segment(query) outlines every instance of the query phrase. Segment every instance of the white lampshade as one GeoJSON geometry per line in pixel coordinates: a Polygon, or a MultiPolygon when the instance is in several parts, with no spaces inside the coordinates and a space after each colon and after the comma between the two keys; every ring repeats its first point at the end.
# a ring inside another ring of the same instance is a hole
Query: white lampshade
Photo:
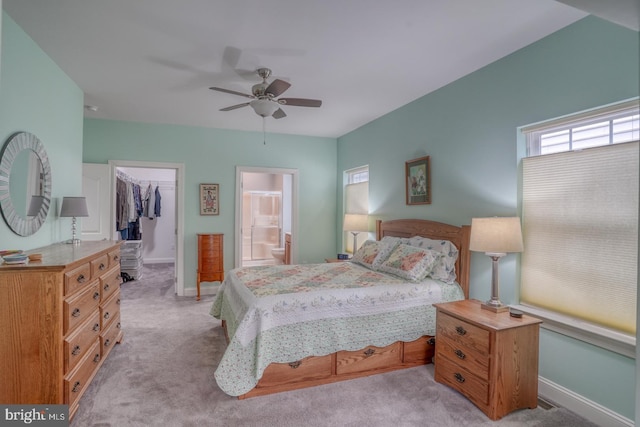
{"type": "Polygon", "coordinates": [[[473,218],[471,223],[470,250],[488,253],[502,253],[523,252],[523,243],[520,220],[518,217],[491,217],[489,218],[473,218]]]}
{"type": "Polygon", "coordinates": [[[62,203],[60,217],[87,217],[89,216],[85,197],[64,197],[62,203]]]}
{"type": "Polygon", "coordinates": [[[257,114],[263,117],[267,117],[272,116],[275,111],[279,109],[279,103],[265,99],[256,99],[252,101],[251,100],[250,105],[254,110],[257,114]]]}
{"type": "Polygon", "coordinates": [[[362,214],[345,214],[343,229],[345,231],[359,232],[363,232],[368,231],[368,215],[362,214]]]}

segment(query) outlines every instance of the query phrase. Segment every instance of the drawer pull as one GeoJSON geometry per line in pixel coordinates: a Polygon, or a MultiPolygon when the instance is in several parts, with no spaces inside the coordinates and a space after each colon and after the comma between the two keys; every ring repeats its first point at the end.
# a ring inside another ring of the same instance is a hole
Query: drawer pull
{"type": "Polygon", "coordinates": [[[74,357],[75,356],[79,354],[81,350],[80,346],[76,345],[73,349],[71,353],[74,357]]]}
{"type": "Polygon", "coordinates": [[[461,326],[457,326],[456,328],[456,332],[460,335],[462,336],[466,335],[467,331],[462,327],[461,326]]]}
{"type": "Polygon", "coordinates": [[[289,366],[294,369],[298,368],[301,364],[301,361],[297,361],[289,363],[289,366]]]}
{"type": "Polygon", "coordinates": [[[121,300],[118,298],[116,302],[117,305],[120,305],[121,304],[121,300]]]}
{"type": "Polygon", "coordinates": [[[76,318],[80,316],[80,310],[79,308],[75,308],[72,312],[72,317],[76,317],[76,318]]]}
{"type": "Polygon", "coordinates": [[[110,339],[106,339],[104,343],[104,346],[107,347],[109,346],[111,342],[110,339]]]}
{"type": "Polygon", "coordinates": [[[466,356],[461,350],[458,349],[454,351],[455,355],[460,359],[463,360],[467,357],[466,356]]]}
{"type": "Polygon", "coordinates": [[[432,337],[427,340],[427,344],[432,346],[435,345],[436,340],[434,339],[436,338],[432,337]]]}
{"type": "Polygon", "coordinates": [[[104,292],[108,292],[108,291],[110,287],[108,283],[105,283],[104,287],[103,288],[104,292]]]}
{"type": "Polygon", "coordinates": [[[113,258],[113,260],[117,262],[118,260],[119,262],[120,257],[117,255],[116,254],[113,258]]]}
{"type": "Polygon", "coordinates": [[[100,294],[99,292],[95,292],[93,296],[94,301],[95,300],[99,300],[100,298],[100,294]]]}
{"type": "Polygon", "coordinates": [[[71,393],[76,393],[80,391],[81,385],[81,384],[78,380],[74,385],[71,391],[73,392],[71,393]]]}
{"type": "Polygon", "coordinates": [[[367,350],[363,352],[366,357],[368,357],[372,356],[375,352],[376,351],[370,348],[368,349],[367,350]]]}
{"type": "Polygon", "coordinates": [[[86,281],[86,277],[82,274],[81,274],[76,278],[78,279],[76,279],[78,283],[84,283],[86,281]]]}
{"type": "Polygon", "coordinates": [[[465,382],[465,378],[459,373],[455,373],[454,376],[456,381],[460,383],[464,383],[465,382]]]}
{"type": "Polygon", "coordinates": [[[117,329],[121,329],[121,324],[119,321],[116,326],[117,329]]]}
{"type": "Polygon", "coordinates": [[[100,325],[101,324],[98,323],[94,324],[94,325],[92,329],[94,330],[92,331],[99,331],[100,329],[100,325]]]}
{"type": "Polygon", "coordinates": [[[104,319],[107,320],[110,318],[110,314],[109,312],[105,312],[103,316],[104,319]]]}
{"type": "Polygon", "coordinates": [[[99,270],[101,270],[101,271],[105,269],[106,267],[104,263],[101,263],[99,266],[99,270]]]}
{"type": "Polygon", "coordinates": [[[93,359],[94,364],[95,363],[98,363],[101,359],[101,358],[100,354],[96,353],[93,359]]]}

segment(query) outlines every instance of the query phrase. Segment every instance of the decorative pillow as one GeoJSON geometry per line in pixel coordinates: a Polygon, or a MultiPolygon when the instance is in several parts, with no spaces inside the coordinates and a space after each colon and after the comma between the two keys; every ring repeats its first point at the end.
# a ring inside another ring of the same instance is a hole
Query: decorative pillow
{"type": "Polygon", "coordinates": [[[433,269],[429,276],[436,280],[440,280],[448,284],[455,282],[456,278],[455,264],[459,254],[458,250],[454,244],[447,240],[435,240],[418,236],[408,239],[408,244],[412,246],[434,251],[442,254],[438,262],[433,269]]]}
{"type": "Polygon", "coordinates": [[[385,261],[380,265],[379,270],[396,275],[407,280],[416,281],[424,279],[431,271],[441,256],[440,253],[415,247],[405,244],[401,244],[396,247],[385,261]]]}
{"type": "Polygon", "coordinates": [[[351,260],[352,261],[374,270],[378,268],[381,263],[388,257],[392,250],[396,247],[398,243],[394,241],[382,241],[367,240],[363,244],[356,252],[353,256],[351,260]]]}

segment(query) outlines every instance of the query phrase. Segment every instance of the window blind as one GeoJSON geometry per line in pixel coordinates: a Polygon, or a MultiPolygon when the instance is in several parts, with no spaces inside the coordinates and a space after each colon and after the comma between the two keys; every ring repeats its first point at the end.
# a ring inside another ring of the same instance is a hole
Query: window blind
{"type": "MultiPolygon", "coordinates": [[[[345,185],[345,214],[368,214],[368,181],[352,184],[345,185]]],[[[347,252],[353,253],[353,239],[349,232],[344,232],[344,240],[347,252]]],[[[359,233],[357,236],[357,243],[359,247],[368,237],[368,233],[359,233]]]]}
{"type": "Polygon", "coordinates": [[[638,201],[639,183],[638,141],[588,149],[581,151],[561,153],[523,159],[523,236],[525,248],[521,258],[521,302],[555,311],[634,335],[636,330],[636,310],[638,246],[638,201]]]}

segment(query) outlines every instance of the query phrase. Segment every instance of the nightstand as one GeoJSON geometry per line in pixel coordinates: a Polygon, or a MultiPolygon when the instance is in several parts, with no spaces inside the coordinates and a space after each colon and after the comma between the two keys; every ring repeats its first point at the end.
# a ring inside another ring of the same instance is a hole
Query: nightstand
{"type": "Polygon", "coordinates": [[[451,387],[464,395],[487,415],[491,420],[496,420],[515,410],[523,408],[533,408],[537,407],[539,325],[543,321],[523,314],[522,318],[512,318],[508,312],[496,313],[481,308],[481,302],[476,300],[463,300],[454,302],[433,304],[437,310],[436,325],[435,372],[434,376],[436,381],[451,387]]]}

